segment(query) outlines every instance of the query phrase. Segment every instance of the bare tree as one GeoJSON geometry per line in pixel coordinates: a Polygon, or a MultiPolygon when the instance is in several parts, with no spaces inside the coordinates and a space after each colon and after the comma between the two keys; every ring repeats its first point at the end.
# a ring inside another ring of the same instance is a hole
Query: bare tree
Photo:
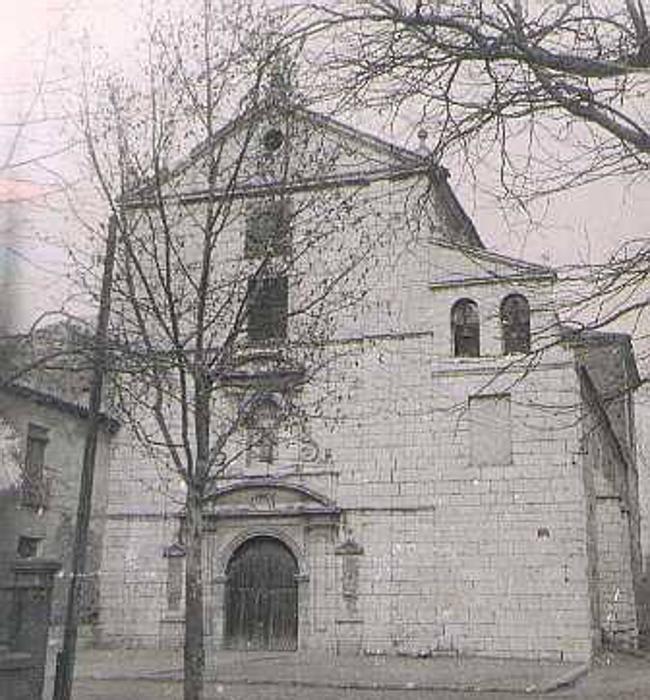
{"type": "MultiPolygon", "coordinates": [[[[322,350],[340,318],[345,318],[365,295],[364,278],[388,233],[378,233],[372,198],[379,196],[364,177],[339,185],[334,177],[349,157],[343,142],[329,141],[324,134],[330,123],[310,113],[293,84],[294,60],[282,46],[282,17],[259,18],[259,7],[245,4],[218,6],[207,0],[195,18],[153,22],[144,69],[146,88],[123,77],[102,79],[103,92],[86,93],[81,122],[90,160],[117,235],[116,263],[111,286],[112,312],[108,357],[114,405],[143,450],[155,460],[167,462],[183,511],[183,542],[186,554],[185,585],[184,694],[186,700],[202,698],[204,655],[202,549],[204,509],[222,475],[254,449],[264,462],[275,448],[278,432],[304,433],[311,406],[299,405],[300,392],[333,358],[322,350]],[[232,93],[241,98],[238,118],[228,121],[233,109],[232,93]],[[97,106],[96,94],[105,95],[105,101],[97,106]]],[[[366,163],[370,174],[378,163],[366,163]]]]}
{"type": "MultiPolygon", "coordinates": [[[[567,2],[539,2],[535,0],[429,1],[368,0],[354,3],[330,3],[319,9],[321,16],[306,27],[310,33],[334,27],[341,40],[334,42],[330,66],[341,69],[348,83],[347,99],[359,99],[363,105],[385,108],[388,98],[393,110],[416,109],[422,116],[422,122],[434,125],[434,156],[442,156],[453,144],[486,155],[495,148],[500,153],[504,185],[519,188],[532,162],[544,169],[543,190],[548,191],[614,174],[647,172],[650,149],[650,132],[644,108],[650,72],[650,35],[642,1],[628,0],[613,3],[596,0],[575,0],[567,2]],[[566,152],[566,145],[580,149],[580,158],[566,152]],[[561,153],[551,153],[553,140],[561,153]]],[[[532,192],[540,194],[540,180],[536,181],[532,192]]]]}
{"type": "MultiPolygon", "coordinates": [[[[364,109],[394,119],[405,115],[428,129],[432,164],[459,159],[478,181],[488,169],[497,173],[493,194],[502,205],[528,208],[533,200],[613,176],[631,182],[646,178],[650,161],[650,123],[646,114],[650,73],[650,36],[644,4],[641,0],[544,2],[535,0],[364,0],[357,2],[340,1],[331,3],[310,3],[296,14],[294,21],[329,71],[322,72],[323,94],[352,109],[364,109]]],[[[635,328],[648,303],[642,291],[647,277],[648,240],[623,244],[604,265],[583,264],[560,271],[572,293],[564,298],[565,317],[579,326],[598,328],[621,322],[635,328]]]]}

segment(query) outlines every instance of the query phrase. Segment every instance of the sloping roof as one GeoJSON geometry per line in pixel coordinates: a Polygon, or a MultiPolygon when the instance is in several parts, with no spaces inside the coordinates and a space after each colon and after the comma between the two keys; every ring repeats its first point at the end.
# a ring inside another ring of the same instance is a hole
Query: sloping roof
{"type": "MultiPolygon", "coordinates": [[[[6,337],[0,346],[0,355],[2,363],[0,370],[0,391],[84,419],[88,416],[88,401],[91,378],[91,362],[88,355],[90,339],[85,328],[68,320],[47,325],[26,336],[6,337]]],[[[100,417],[101,425],[110,432],[115,432],[119,427],[119,422],[105,411],[100,417]]]]}
{"type": "MultiPolygon", "coordinates": [[[[88,407],[77,403],[70,402],[51,393],[45,392],[23,384],[13,383],[7,384],[0,384],[0,391],[15,396],[26,399],[40,405],[49,407],[69,415],[84,419],[88,418],[88,407]]],[[[119,429],[120,425],[118,420],[104,413],[100,413],[100,424],[109,432],[114,433],[119,429]]]]}
{"type": "MultiPolygon", "coordinates": [[[[213,137],[200,143],[164,173],[163,186],[170,185],[170,198],[185,203],[201,202],[208,198],[259,196],[267,191],[295,192],[327,186],[342,186],[367,183],[384,179],[402,179],[410,177],[426,177],[434,193],[436,204],[449,229],[451,240],[465,245],[482,248],[482,243],[473,223],[459,202],[448,182],[448,171],[429,156],[394,144],[341,122],[330,116],[318,113],[293,103],[274,104],[262,103],[241,113],[216,132],[213,137]],[[316,168],[311,172],[300,168],[300,177],[279,182],[246,182],[232,188],[231,183],[221,192],[218,187],[182,186],[172,194],[171,183],[180,181],[190,173],[200,160],[235,136],[249,128],[253,129],[266,120],[280,117],[316,126],[321,132],[357,145],[356,153],[365,153],[367,159],[363,168],[356,165],[340,168],[335,173],[316,168]]],[[[137,208],[154,203],[155,184],[150,180],[139,185],[122,198],[126,207],[137,208]]]]}
{"type": "Polygon", "coordinates": [[[551,267],[526,261],[489,250],[481,246],[471,246],[441,241],[436,241],[436,245],[452,249],[459,252],[468,259],[474,261],[479,267],[481,273],[471,277],[464,271],[446,278],[438,279],[430,284],[432,288],[450,287],[458,285],[466,286],[473,284],[479,284],[497,281],[512,282],[532,280],[556,280],[557,272],[551,267]]]}

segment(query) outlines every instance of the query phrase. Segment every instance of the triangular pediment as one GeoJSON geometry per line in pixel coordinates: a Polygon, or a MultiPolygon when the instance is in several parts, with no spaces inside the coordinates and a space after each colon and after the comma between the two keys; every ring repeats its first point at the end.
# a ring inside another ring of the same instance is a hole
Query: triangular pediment
{"type": "Polygon", "coordinates": [[[333,502],[303,485],[270,478],[255,478],[232,482],[215,490],[210,499],[210,507],[207,515],[213,515],[218,517],[265,516],[275,515],[280,516],[317,515],[337,516],[340,510],[333,502]]]}
{"type": "MultiPolygon", "coordinates": [[[[470,246],[483,247],[476,230],[449,186],[447,171],[426,153],[403,148],[347,125],[333,118],[291,103],[268,103],[245,112],[225,125],[212,138],[197,145],[165,173],[161,193],[163,198],[190,205],[222,198],[245,199],[293,195],[299,192],[333,190],[340,188],[362,188],[377,182],[398,182],[401,192],[406,191],[412,182],[418,193],[409,206],[422,209],[422,201],[430,201],[435,211],[432,217],[443,223],[444,236],[448,241],[470,246]]],[[[133,190],[123,201],[131,209],[159,201],[151,183],[133,190]]]]}
{"type": "MultiPolygon", "coordinates": [[[[219,174],[214,189],[232,190],[235,181],[237,190],[255,190],[274,186],[293,187],[303,186],[313,183],[335,182],[352,178],[385,176],[427,169],[426,159],[412,151],[395,146],[380,139],[347,126],[336,120],[295,105],[267,105],[244,113],[227,124],[211,139],[198,145],[184,158],[171,167],[167,176],[167,194],[187,195],[203,191],[209,186],[210,158],[219,162],[219,174]]],[[[147,186],[138,189],[137,195],[146,196],[147,186]]]]}

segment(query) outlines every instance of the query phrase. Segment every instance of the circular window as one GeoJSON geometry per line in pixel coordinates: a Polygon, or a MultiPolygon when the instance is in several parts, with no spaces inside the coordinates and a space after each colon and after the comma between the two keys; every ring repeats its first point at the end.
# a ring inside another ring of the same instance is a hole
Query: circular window
{"type": "Polygon", "coordinates": [[[272,128],[267,130],[263,137],[263,144],[266,149],[270,151],[276,151],[283,144],[284,138],[282,131],[276,128],[272,128]]]}

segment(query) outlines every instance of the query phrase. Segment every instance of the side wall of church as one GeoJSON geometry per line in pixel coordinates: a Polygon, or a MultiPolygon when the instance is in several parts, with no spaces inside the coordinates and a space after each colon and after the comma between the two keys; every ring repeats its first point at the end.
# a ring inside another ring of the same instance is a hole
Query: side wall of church
{"type": "MultiPolygon", "coordinates": [[[[509,656],[584,659],[591,653],[591,620],[588,600],[586,510],[580,458],[577,413],[579,393],[571,355],[561,348],[552,348],[534,361],[501,356],[498,310],[500,301],[511,290],[529,294],[540,345],[550,341],[549,287],[543,283],[529,289],[501,283],[443,287],[404,305],[411,317],[431,330],[427,335],[403,322],[406,333],[352,343],[332,382],[340,382],[338,418],[321,442],[331,447],[339,474],[337,501],[344,513],[344,526],[362,548],[354,615],[341,608],[334,627],[354,631],[359,647],[369,651],[424,653],[439,650],[509,656]],[[481,358],[451,358],[449,315],[454,299],[470,296],[480,304],[483,352],[481,358]]],[[[403,283],[400,290],[384,288],[387,299],[410,296],[403,283]]]]}

